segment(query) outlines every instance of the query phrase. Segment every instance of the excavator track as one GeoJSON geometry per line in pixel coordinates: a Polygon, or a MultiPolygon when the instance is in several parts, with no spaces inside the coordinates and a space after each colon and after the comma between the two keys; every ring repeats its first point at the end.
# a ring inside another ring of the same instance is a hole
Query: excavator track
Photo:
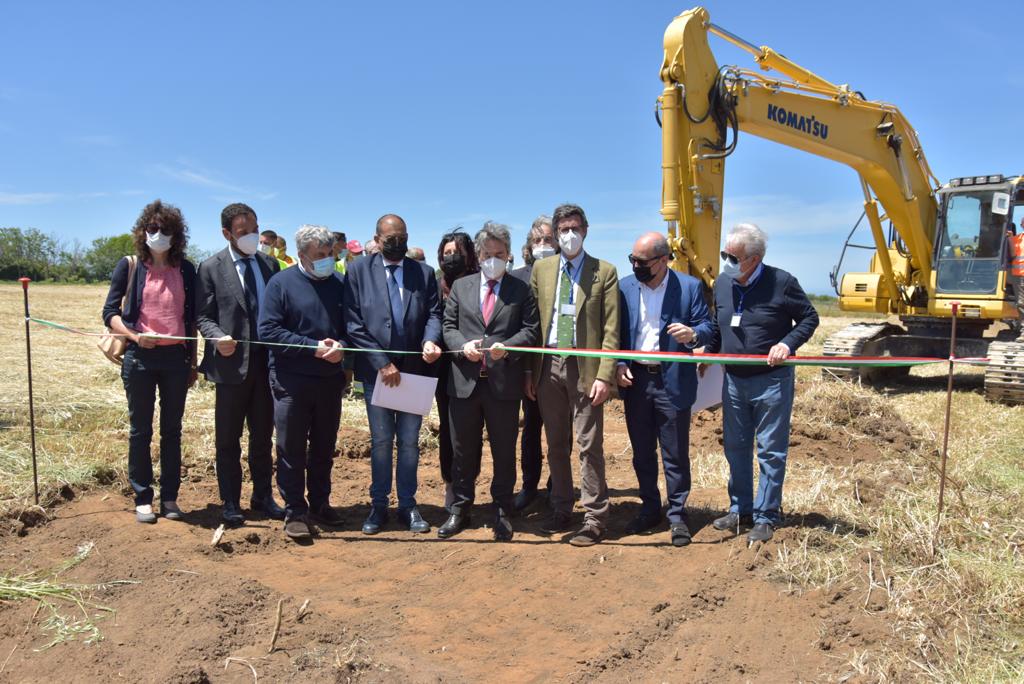
{"type": "Polygon", "coordinates": [[[994,342],[989,345],[988,354],[989,362],[985,370],[984,383],[985,394],[987,399],[1004,403],[1015,404],[1024,404],[1024,342],[994,342]]]}
{"type": "MultiPolygon", "coordinates": [[[[887,323],[854,323],[834,333],[826,339],[823,348],[823,356],[858,356],[867,355],[864,351],[866,345],[885,335],[903,331],[899,328],[887,323]]],[[[858,380],[861,376],[861,372],[858,368],[836,367],[823,367],[821,372],[823,377],[830,379],[858,380]]]]}

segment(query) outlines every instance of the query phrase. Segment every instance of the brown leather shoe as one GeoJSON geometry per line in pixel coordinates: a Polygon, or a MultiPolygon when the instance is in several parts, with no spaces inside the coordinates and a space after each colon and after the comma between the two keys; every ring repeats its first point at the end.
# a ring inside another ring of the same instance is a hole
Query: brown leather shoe
{"type": "Polygon", "coordinates": [[[569,541],[570,544],[577,547],[587,547],[597,544],[602,538],[602,532],[591,526],[583,526],[569,541]]]}

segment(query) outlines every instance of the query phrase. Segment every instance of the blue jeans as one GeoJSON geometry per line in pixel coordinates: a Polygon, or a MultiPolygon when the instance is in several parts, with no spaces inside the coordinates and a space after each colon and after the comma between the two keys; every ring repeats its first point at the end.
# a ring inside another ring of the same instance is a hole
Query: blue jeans
{"type": "Polygon", "coordinates": [[[371,481],[370,491],[371,503],[374,507],[387,508],[392,487],[393,447],[397,441],[397,463],[394,468],[399,509],[408,509],[416,506],[417,474],[419,455],[418,439],[423,416],[383,408],[371,405],[374,388],[374,384],[364,382],[364,396],[371,435],[371,481]]]}
{"type": "Polygon", "coordinates": [[[781,367],[766,373],[744,378],[725,372],[723,387],[723,446],[730,469],[728,488],[730,499],[730,512],[752,514],[754,523],[768,523],[774,525],[779,524],[783,484],[789,443],[791,414],[794,396],[794,367],[781,367]],[[753,498],[752,452],[756,440],[759,475],[757,495],[753,498]]]}
{"type": "Polygon", "coordinates": [[[124,354],[121,373],[128,404],[129,426],[128,470],[129,482],[135,494],[135,505],[148,505],[153,503],[153,472],[151,449],[157,388],[160,396],[160,501],[176,501],[181,481],[181,438],[182,422],[188,388],[189,366],[188,351],[184,345],[160,346],[150,349],[144,349],[130,343],[124,354]]]}

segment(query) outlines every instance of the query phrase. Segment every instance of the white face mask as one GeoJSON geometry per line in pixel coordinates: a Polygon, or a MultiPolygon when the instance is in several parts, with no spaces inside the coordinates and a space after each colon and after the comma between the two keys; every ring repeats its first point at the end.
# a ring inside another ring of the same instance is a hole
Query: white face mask
{"type": "Polygon", "coordinates": [[[575,230],[571,230],[567,232],[560,232],[558,236],[559,244],[564,255],[568,258],[573,258],[578,254],[582,247],[583,239],[581,235],[575,230]]]}
{"type": "Polygon", "coordinates": [[[335,272],[335,261],[332,255],[321,259],[318,259],[312,262],[312,275],[321,279],[325,279],[335,272]]]}
{"type": "Polygon", "coordinates": [[[259,247],[259,237],[257,233],[252,233],[241,237],[236,240],[236,244],[238,251],[247,256],[255,254],[259,247]]]}
{"type": "Polygon", "coordinates": [[[260,243],[258,248],[260,252],[268,255],[272,254],[273,246],[266,244],[260,243]]]}
{"type": "Polygon", "coordinates": [[[741,273],[739,263],[734,263],[728,259],[723,259],[720,271],[722,275],[725,275],[733,279],[738,278],[741,273]]]}
{"type": "Polygon", "coordinates": [[[156,253],[163,253],[169,250],[171,245],[171,236],[158,231],[157,233],[153,234],[147,233],[146,243],[151,252],[156,253]]]}
{"type": "Polygon", "coordinates": [[[553,255],[557,252],[554,247],[544,244],[540,244],[533,247],[532,251],[532,255],[535,260],[539,260],[553,255]]]}
{"type": "Polygon", "coordinates": [[[495,280],[501,278],[506,271],[507,265],[507,261],[500,260],[495,257],[491,257],[483,261],[480,266],[481,272],[486,280],[495,280]]]}

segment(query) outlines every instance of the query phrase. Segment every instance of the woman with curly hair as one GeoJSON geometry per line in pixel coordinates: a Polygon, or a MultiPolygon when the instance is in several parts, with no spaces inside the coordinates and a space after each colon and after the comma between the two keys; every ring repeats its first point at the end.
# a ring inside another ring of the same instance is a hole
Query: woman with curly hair
{"type": "Polygon", "coordinates": [[[187,391],[196,380],[196,343],[182,338],[196,336],[194,299],[196,267],[184,257],[189,230],[179,209],[158,199],[143,208],[133,228],[135,255],[122,258],[115,268],[103,313],[104,322],[114,333],[126,336],[127,348],[123,357],[121,375],[127,396],[129,420],[128,476],[135,495],[137,522],[156,523],[156,516],[153,510],[153,471],[150,451],[157,389],[160,396],[160,513],[170,521],[183,518],[177,500],[181,477],[181,431],[187,391]]]}
{"type": "MultiPolygon", "coordinates": [[[[449,294],[455,280],[466,275],[476,273],[479,269],[475,250],[471,237],[459,228],[442,236],[438,249],[438,263],[440,268],[437,274],[440,297],[443,305],[449,294]]],[[[439,416],[439,455],[441,475],[446,487],[445,500],[445,509],[449,508],[454,500],[454,491],[452,481],[452,470],[453,450],[449,419],[448,377],[451,366],[451,356],[443,353],[438,364],[438,381],[435,393],[439,416]]]]}

